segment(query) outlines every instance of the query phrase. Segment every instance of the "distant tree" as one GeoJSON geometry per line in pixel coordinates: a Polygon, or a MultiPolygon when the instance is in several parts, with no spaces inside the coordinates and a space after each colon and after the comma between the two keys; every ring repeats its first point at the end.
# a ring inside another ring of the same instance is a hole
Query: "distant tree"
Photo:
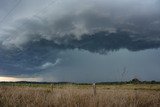
{"type": "Polygon", "coordinates": [[[131,81],[131,83],[140,83],[141,81],[139,79],[135,78],[134,77],[131,81]]]}
{"type": "Polygon", "coordinates": [[[157,81],[153,80],[152,79],[151,84],[155,84],[156,82],[157,81]]]}

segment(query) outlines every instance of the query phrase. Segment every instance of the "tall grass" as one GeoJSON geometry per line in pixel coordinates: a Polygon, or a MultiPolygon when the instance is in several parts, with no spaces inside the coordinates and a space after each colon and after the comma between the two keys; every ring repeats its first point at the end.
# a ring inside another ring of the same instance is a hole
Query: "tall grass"
{"type": "Polygon", "coordinates": [[[6,86],[1,86],[0,89],[0,107],[160,107],[160,91],[150,90],[137,90],[121,88],[117,88],[117,87],[113,88],[113,86],[109,86],[112,88],[107,88],[104,86],[97,87],[96,93],[96,97],[93,93],[93,88],[89,86],[79,86],[81,87],[73,86],[65,86],[56,88],[56,87],[52,88],[30,87],[7,86],[6,86]]]}

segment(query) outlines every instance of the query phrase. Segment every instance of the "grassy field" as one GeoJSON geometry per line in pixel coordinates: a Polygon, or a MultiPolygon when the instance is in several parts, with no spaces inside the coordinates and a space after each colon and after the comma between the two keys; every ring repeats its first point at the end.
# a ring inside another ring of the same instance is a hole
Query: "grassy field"
{"type": "Polygon", "coordinates": [[[160,85],[158,84],[134,84],[112,85],[96,85],[96,94],[93,93],[93,89],[92,85],[75,85],[69,84],[65,85],[65,84],[61,85],[39,84],[0,84],[0,107],[160,107],[160,85]]]}

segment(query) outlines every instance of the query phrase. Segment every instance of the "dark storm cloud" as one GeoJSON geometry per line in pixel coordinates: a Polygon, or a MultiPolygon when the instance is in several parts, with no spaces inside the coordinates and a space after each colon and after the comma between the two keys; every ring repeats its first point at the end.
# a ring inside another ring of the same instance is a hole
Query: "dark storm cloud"
{"type": "MultiPolygon", "coordinates": [[[[15,9],[14,14],[7,18],[0,31],[0,75],[32,75],[40,73],[42,76],[45,75],[46,80],[51,77],[51,80],[55,80],[52,77],[54,74],[55,79],[64,80],[81,80],[87,78],[86,82],[92,79],[83,75],[89,76],[91,70],[94,73],[93,77],[100,80],[100,79],[103,74],[103,80],[105,80],[105,76],[109,78],[109,76],[105,75],[105,69],[109,70],[108,72],[112,75],[117,73],[111,73],[113,66],[107,69],[106,65],[102,66],[95,61],[99,58],[103,58],[108,59],[108,57],[105,58],[103,55],[111,51],[119,50],[123,48],[127,49],[131,51],[136,51],[153,48],[160,48],[160,4],[159,0],[80,0],[58,0],[54,3],[44,8],[43,4],[47,5],[48,2],[41,0],[22,0],[19,6],[15,9]],[[86,64],[84,59],[82,62],[78,60],[85,57],[87,61],[86,54],[88,58],[91,55],[93,55],[90,59],[97,58],[94,61],[93,70],[89,65],[93,62],[89,60],[86,64]],[[74,61],[72,58],[75,57],[80,59],[74,61]],[[97,71],[104,71],[99,74],[98,75],[97,71]],[[38,9],[39,10],[38,14],[34,11],[38,9]],[[101,53],[95,55],[95,57],[92,53],[101,53]],[[73,51],[74,52],[68,52],[66,55],[66,51],[73,51]],[[68,56],[70,56],[70,60],[67,60],[68,56]],[[76,66],[75,62],[80,62],[76,66]],[[77,53],[74,53],[75,49],[77,53]]],[[[0,9],[1,17],[5,15],[6,11],[0,9]]],[[[112,63],[116,63],[110,59],[111,63],[107,62],[101,62],[101,64],[108,63],[109,65],[113,65],[112,63]]],[[[3,0],[4,4],[10,6],[8,3],[3,0]]],[[[120,56],[125,53],[120,53],[119,56],[120,56]]],[[[111,57],[114,59],[114,55],[111,57]]],[[[125,61],[123,67],[126,64],[125,61]]],[[[2,5],[1,1],[0,5],[2,5]]],[[[119,60],[118,58],[115,60],[119,60]]],[[[134,70],[134,68],[130,67],[134,70]]],[[[157,70],[159,69],[157,66],[157,70]]]]}
{"type": "Polygon", "coordinates": [[[81,48],[83,49],[97,51],[102,49],[107,50],[113,50],[122,48],[126,48],[132,50],[138,50],[159,47],[160,35],[160,14],[159,12],[160,8],[158,0],[145,0],[140,1],[136,0],[122,0],[120,1],[116,0],[110,1],[112,0],[99,0],[101,1],[93,0],[94,1],[88,0],[79,1],[71,0],[65,1],[59,0],[51,7],[46,8],[45,12],[44,12],[28,19],[24,19],[22,18],[15,23],[8,29],[1,31],[0,39],[1,45],[8,48],[12,48],[17,47],[22,49],[24,45],[28,44],[31,42],[38,42],[42,40],[45,40],[54,44],[67,48],[81,48]],[[99,32],[106,32],[106,34],[98,33],[99,32]]]}

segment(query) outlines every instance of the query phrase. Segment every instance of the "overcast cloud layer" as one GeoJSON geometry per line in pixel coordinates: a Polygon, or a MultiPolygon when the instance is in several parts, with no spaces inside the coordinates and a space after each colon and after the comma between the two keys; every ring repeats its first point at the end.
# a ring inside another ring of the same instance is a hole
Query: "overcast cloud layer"
{"type": "MultiPolygon", "coordinates": [[[[64,80],[77,81],[84,76],[79,74],[79,78],[75,75],[66,76],[62,79],[63,75],[70,71],[71,73],[76,71],[77,75],[83,71],[86,72],[92,70],[90,66],[84,66],[80,64],[74,65],[75,62],[71,63],[73,58],[75,57],[75,48],[78,55],[76,57],[84,58],[88,54],[87,51],[91,52],[90,54],[100,53],[95,55],[97,59],[105,55],[107,56],[110,51],[125,49],[132,51],[138,51],[147,49],[158,48],[160,47],[160,4],[159,0],[52,0],[20,0],[1,0],[0,4],[0,71],[1,75],[37,75],[37,73],[45,75],[47,77],[51,74],[55,75],[55,80],[64,80]],[[65,59],[69,57],[62,53],[66,53],[68,55],[67,51],[71,54],[70,59],[67,64],[65,59]],[[8,17],[4,18],[7,13],[8,17]],[[11,11],[11,13],[9,9],[15,9],[11,11]],[[51,72],[47,74],[43,72],[51,72]],[[79,69],[83,67],[85,69],[79,69]]],[[[114,69],[102,67],[99,65],[95,64],[97,71],[94,71],[96,76],[98,71],[102,71],[96,79],[100,78],[104,74],[105,69],[112,71],[114,69]]],[[[94,79],[88,77],[85,81],[90,81],[94,79]]],[[[113,72],[113,78],[107,80],[111,80],[115,79],[115,73],[113,72]]],[[[128,51],[124,50],[125,54],[129,56],[128,51]]],[[[86,59],[86,60],[92,60],[92,58],[86,59]]],[[[118,58],[112,60],[118,61],[118,58]]],[[[54,80],[51,76],[50,80],[54,80]]],[[[148,57],[153,55],[148,54],[148,57]]],[[[108,62],[103,62],[102,65],[108,62]]],[[[152,78],[145,78],[148,79],[154,79],[152,78]]],[[[159,51],[153,51],[158,53],[159,51]]],[[[91,63],[90,61],[86,65],[91,63]]],[[[155,64],[151,64],[152,67],[155,64]]],[[[141,71],[142,69],[136,70],[141,71]]]]}
{"type": "MultiPolygon", "coordinates": [[[[47,5],[46,8],[39,9],[39,11],[34,13],[32,11],[25,14],[23,18],[18,12],[16,17],[15,15],[14,22],[10,25],[4,25],[4,29],[1,30],[0,41],[1,45],[10,48],[16,47],[21,48],[26,44],[30,42],[36,42],[44,39],[45,40],[51,41],[57,44],[69,44],[68,42],[71,40],[81,40],[83,36],[89,36],[101,31],[105,31],[107,36],[113,35],[113,33],[119,36],[123,36],[124,35],[131,39],[131,42],[140,40],[145,43],[155,42],[159,42],[160,38],[160,14],[159,12],[160,8],[160,4],[158,0],[120,0],[122,1],[116,0],[99,0],[101,1],[93,0],[80,0],[82,1],[74,0],[58,0],[53,3],[47,2],[52,5],[47,5]],[[123,32],[126,33],[122,35],[118,35],[119,32],[123,32]]],[[[26,12],[24,9],[24,14],[26,12]]],[[[121,42],[120,40],[116,41],[121,42]]],[[[37,4],[40,2],[36,2],[37,4]]],[[[99,38],[98,36],[95,38],[99,38]]],[[[30,2],[32,1],[27,1],[30,2]]],[[[26,9],[27,10],[27,5],[26,9]]]]}

